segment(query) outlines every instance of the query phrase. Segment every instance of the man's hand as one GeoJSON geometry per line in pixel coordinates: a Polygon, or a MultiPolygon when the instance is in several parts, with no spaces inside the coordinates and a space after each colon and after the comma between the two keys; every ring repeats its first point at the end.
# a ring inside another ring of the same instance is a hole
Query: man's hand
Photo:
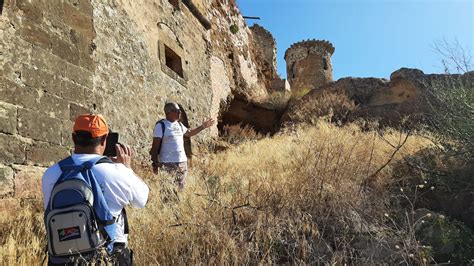
{"type": "Polygon", "coordinates": [[[211,118],[206,121],[202,123],[204,124],[201,125],[203,128],[204,129],[208,128],[214,125],[215,124],[215,120],[211,118]]]}
{"type": "Polygon", "coordinates": [[[131,168],[131,163],[132,151],[130,147],[126,145],[122,144],[116,144],[116,152],[117,156],[112,158],[111,158],[113,162],[117,163],[121,163],[125,165],[126,167],[131,168]]]}
{"type": "Polygon", "coordinates": [[[184,137],[191,137],[197,134],[203,130],[212,126],[215,124],[215,120],[211,118],[209,118],[209,119],[202,123],[202,125],[196,128],[188,130],[184,135],[184,137]]]}

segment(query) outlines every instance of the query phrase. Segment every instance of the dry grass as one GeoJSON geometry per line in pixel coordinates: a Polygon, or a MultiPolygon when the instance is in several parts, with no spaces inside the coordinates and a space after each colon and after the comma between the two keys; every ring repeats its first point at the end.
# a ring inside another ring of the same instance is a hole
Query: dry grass
{"type": "Polygon", "coordinates": [[[311,123],[313,124],[318,122],[322,117],[330,121],[338,123],[346,121],[348,115],[356,109],[355,103],[351,100],[343,93],[332,91],[323,91],[315,94],[303,101],[293,107],[294,111],[290,114],[292,121],[296,122],[311,123]]]}
{"type": "MultiPolygon", "coordinates": [[[[131,245],[138,265],[161,264],[194,264],[325,263],[420,262],[423,258],[410,233],[409,228],[394,225],[388,203],[389,193],[385,186],[392,181],[392,162],[368,182],[368,178],[382,165],[386,163],[394,149],[386,140],[396,144],[400,138],[400,132],[385,132],[384,141],[373,132],[361,132],[356,126],[336,127],[326,123],[319,123],[315,126],[299,128],[293,133],[244,142],[224,152],[194,159],[185,191],[176,194],[167,174],[153,175],[146,169],[137,170],[151,187],[150,200],[145,210],[131,210],[131,245]]],[[[43,246],[41,215],[28,212],[16,220],[9,218],[10,223],[2,222],[0,255],[2,263],[38,264],[43,246]]],[[[412,154],[431,144],[424,138],[411,136],[395,157],[394,163],[405,155],[412,154]]]]}
{"type": "Polygon", "coordinates": [[[251,140],[257,140],[263,138],[263,135],[262,135],[258,133],[249,125],[235,124],[237,125],[226,125],[224,126],[221,134],[220,135],[221,140],[222,140],[231,144],[238,144],[251,140]]]}
{"type": "Polygon", "coordinates": [[[38,212],[38,209],[33,206],[38,204],[36,203],[25,203],[24,209],[18,213],[12,213],[10,217],[2,216],[0,218],[0,265],[38,265],[43,261],[46,240],[42,213],[38,212]]]}
{"type": "Polygon", "coordinates": [[[287,108],[289,100],[291,99],[291,92],[283,91],[274,91],[270,93],[265,101],[265,106],[266,106],[271,109],[276,110],[284,110],[287,108]]]}

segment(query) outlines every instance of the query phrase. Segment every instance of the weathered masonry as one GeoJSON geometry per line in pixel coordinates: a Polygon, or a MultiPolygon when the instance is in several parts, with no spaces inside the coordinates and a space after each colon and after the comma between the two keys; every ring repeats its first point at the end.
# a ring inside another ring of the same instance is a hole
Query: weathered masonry
{"type": "Polygon", "coordinates": [[[287,66],[287,70],[288,80],[291,86],[293,94],[299,94],[304,93],[332,82],[332,68],[331,57],[335,49],[331,43],[327,41],[315,40],[308,40],[293,44],[285,53],[285,58],[287,66]]]}
{"type": "MultiPolygon", "coordinates": [[[[148,152],[154,123],[164,115],[162,109],[166,101],[178,101],[185,110],[190,126],[197,126],[206,116],[217,118],[226,100],[237,87],[251,90],[264,83],[246,74],[256,67],[248,47],[252,40],[251,33],[233,2],[205,0],[145,0],[141,1],[121,0],[114,1],[84,0],[4,0],[1,8],[0,27],[0,205],[12,209],[19,207],[22,200],[39,196],[40,178],[45,168],[71,153],[71,136],[72,122],[78,114],[86,112],[103,113],[112,129],[119,132],[122,141],[131,145],[143,156],[148,152]],[[227,33],[230,23],[241,26],[241,31],[234,35],[227,33]],[[240,63],[237,67],[228,56],[230,51],[240,63]]],[[[217,134],[217,127],[198,136],[195,141],[200,142],[217,134]]]]}

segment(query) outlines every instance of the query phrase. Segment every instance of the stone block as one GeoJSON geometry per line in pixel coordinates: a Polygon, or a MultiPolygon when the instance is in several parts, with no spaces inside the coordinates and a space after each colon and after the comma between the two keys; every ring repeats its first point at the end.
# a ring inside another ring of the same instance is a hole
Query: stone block
{"type": "Polygon", "coordinates": [[[66,77],[71,80],[88,88],[92,88],[93,86],[93,82],[92,77],[93,79],[93,73],[89,71],[69,63],[67,64],[66,73],[66,77]]]}
{"type": "Polygon", "coordinates": [[[34,23],[40,24],[41,23],[43,18],[43,14],[42,10],[44,10],[44,2],[39,0],[16,0],[16,5],[19,9],[23,11],[22,13],[22,17],[34,23]]]}
{"type": "Polygon", "coordinates": [[[83,103],[87,102],[89,96],[91,95],[87,93],[88,90],[84,87],[75,83],[66,80],[62,80],[60,87],[60,90],[55,94],[67,100],[72,101],[78,103],[83,103]]]}
{"type": "Polygon", "coordinates": [[[49,28],[55,34],[53,35],[59,37],[64,39],[62,40],[68,40],[69,38],[69,32],[71,28],[66,24],[63,22],[62,15],[61,17],[52,15],[48,15],[48,30],[49,28]]]}
{"type": "Polygon", "coordinates": [[[96,65],[93,59],[88,53],[80,52],[79,55],[79,66],[80,66],[92,72],[94,72],[96,67],[96,65]]]}
{"type": "Polygon", "coordinates": [[[48,93],[41,94],[41,96],[39,105],[33,107],[32,109],[41,113],[39,114],[44,114],[52,118],[67,119],[69,118],[69,102],[66,100],[57,97],[48,93]]]}
{"type": "Polygon", "coordinates": [[[28,62],[31,54],[32,49],[32,45],[28,42],[6,29],[0,29],[1,33],[0,42],[0,47],[1,53],[0,60],[2,67],[2,76],[9,79],[14,80],[19,80],[20,73],[24,62],[28,62]]]}
{"type": "Polygon", "coordinates": [[[31,64],[41,70],[54,74],[64,76],[66,72],[66,62],[60,57],[53,54],[49,51],[47,51],[39,47],[33,47],[31,58],[31,64]]]}
{"type": "Polygon", "coordinates": [[[50,74],[42,70],[32,67],[28,65],[24,65],[22,73],[22,79],[25,84],[36,89],[45,91],[52,90],[56,89],[60,84],[59,78],[52,74],[50,74]]]}
{"type": "Polygon", "coordinates": [[[19,164],[24,163],[25,159],[25,155],[26,143],[22,142],[20,139],[13,135],[8,135],[0,133],[0,161],[4,164],[10,164],[15,163],[19,164]]]}
{"type": "Polygon", "coordinates": [[[14,176],[13,169],[7,166],[0,165],[0,197],[3,197],[2,198],[6,196],[12,195],[14,191],[14,176]]]}
{"type": "Polygon", "coordinates": [[[70,155],[69,148],[58,145],[48,143],[40,142],[35,142],[31,146],[26,147],[26,159],[28,164],[31,164],[48,167],[52,165],[56,162],[70,155]]]}
{"type": "Polygon", "coordinates": [[[63,5],[63,1],[61,0],[47,0],[45,3],[45,12],[46,13],[42,14],[50,20],[58,20],[62,22],[64,15],[63,5]]]}
{"type": "Polygon", "coordinates": [[[61,140],[61,134],[62,124],[59,119],[51,118],[45,115],[38,115],[37,112],[25,109],[18,109],[18,131],[21,136],[27,137],[36,140],[44,141],[52,143],[60,144],[61,140]]]}
{"type": "Polygon", "coordinates": [[[84,35],[83,33],[74,29],[70,29],[69,34],[69,38],[70,42],[78,48],[80,53],[83,53],[91,55],[94,49],[93,44],[93,39],[84,35]]]}
{"type": "Polygon", "coordinates": [[[26,20],[23,20],[19,31],[21,38],[32,44],[42,47],[42,48],[47,50],[51,49],[51,33],[33,23],[30,22],[26,20]]]}
{"type": "Polygon", "coordinates": [[[91,17],[93,16],[93,8],[90,0],[66,0],[66,3],[70,4],[72,6],[85,15],[91,17]]]}
{"type": "Polygon", "coordinates": [[[55,95],[61,96],[62,92],[60,84],[61,84],[61,80],[58,76],[52,75],[46,72],[25,65],[22,77],[26,85],[36,88],[37,90],[27,87],[22,87],[6,79],[0,79],[0,93],[6,102],[24,107],[32,110],[39,111],[51,117],[54,117],[68,119],[69,117],[68,101],[52,96],[55,95]]]}
{"type": "Polygon", "coordinates": [[[52,46],[52,50],[53,54],[54,54],[73,64],[78,65],[79,63],[79,53],[78,49],[71,44],[65,41],[58,37],[53,37],[52,46]]]}
{"type": "MultiPolygon", "coordinates": [[[[18,31],[14,31],[13,26],[5,29],[1,28],[2,34],[0,40],[0,47],[2,50],[2,62],[7,62],[22,63],[28,60],[32,48],[31,44],[19,36],[18,31]]],[[[10,23],[15,23],[14,21],[10,23]]]]}
{"type": "Polygon", "coordinates": [[[82,114],[93,113],[88,108],[72,103],[70,105],[70,121],[72,121],[74,122],[77,117],[82,114]]]}
{"type": "Polygon", "coordinates": [[[61,145],[65,147],[71,148],[75,146],[74,145],[72,138],[73,126],[73,122],[68,120],[64,121],[63,122],[63,123],[61,135],[61,145]]]}
{"type": "Polygon", "coordinates": [[[15,106],[1,102],[0,103],[0,132],[11,134],[16,134],[17,118],[17,109],[15,106]]]}
{"type": "Polygon", "coordinates": [[[18,199],[9,198],[7,199],[0,199],[0,215],[3,217],[10,217],[16,214],[22,210],[21,203],[22,202],[18,199]]]}
{"type": "Polygon", "coordinates": [[[90,39],[94,39],[96,35],[95,34],[93,23],[92,16],[88,16],[81,12],[72,5],[67,3],[63,3],[64,17],[64,22],[70,26],[74,29],[81,32],[90,39]]]}
{"type": "Polygon", "coordinates": [[[43,173],[44,175],[45,168],[32,166],[18,165],[14,165],[13,168],[15,172],[14,178],[15,188],[15,198],[23,199],[28,198],[41,198],[42,192],[41,180],[43,173]]]}

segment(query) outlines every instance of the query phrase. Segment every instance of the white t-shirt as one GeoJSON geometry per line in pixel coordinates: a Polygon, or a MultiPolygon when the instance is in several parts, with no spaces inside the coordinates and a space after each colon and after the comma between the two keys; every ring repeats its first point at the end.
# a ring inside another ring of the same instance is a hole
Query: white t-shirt
{"type": "Polygon", "coordinates": [[[188,129],[178,121],[172,122],[165,119],[164,118],[163,122],[165,126],[164,138],[161,123],[157,123],[154,130],[154,137],[161,138],[161,150],[159,156],[159,162],[164,163],[173,163],[186,162],[187,158],[184,147],[184,141],[183,137],[188,129]]]}
{"type": "MultiPolygon", "coordinates": [[[[127,243],[127,236],[124,232],[124,221],[122,216],[120,216],[122,209],[130,203],[133,207],[140,208],[144,207],[148,199],[149,188],[140,178],[136,176],[133,170],[120,163],[102,163],[96,165],[91,169],[97,181],[102,189],[112,215],[119,218],[116,228],[116,237],[115,242],[127,243]]],[[[42,178],[42,184],[43,198],[45,209],[48,205],[52,190],[62,171],[57,163],[47,169],[42,178]]],[[[81,164],[92,159],[101,156],[94,154],[72,154],[73,161],[77,164],[81,164]]]]}

